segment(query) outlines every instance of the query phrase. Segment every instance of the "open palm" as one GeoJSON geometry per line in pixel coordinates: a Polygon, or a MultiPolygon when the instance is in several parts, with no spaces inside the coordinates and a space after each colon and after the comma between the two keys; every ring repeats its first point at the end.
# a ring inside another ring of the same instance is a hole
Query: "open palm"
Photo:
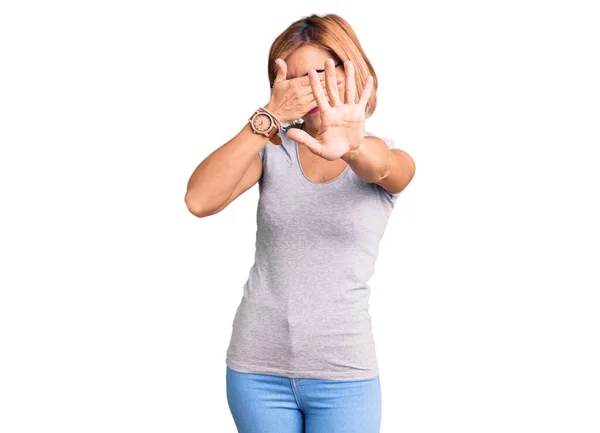
{"type": "Polygon", "coordinates": [[[297,128],[292,128],[287,131],[287,136],[291,139],[307,146],[311,152],[325,159],[332,161],[338,159],[347,152],[357,149],[364,137],[365,125],[365,108],[371,93],[373,84],[373,77],[369,75],[366,82],[365,88],[358,102],[355,102],[356,94],[356,89],[353,64],[349,61],[345,63],[345,72],[346,76],[345,83],[344,103],[340,100],[337,88],[334,61],[328,58],[325,63],[325,74],[327,94],[326,96],[316,71],[313,69],[308,72],[311,88],[317,104],[321,121],[318,135],[314,138],[304,131],[297,128]],[[326,100],[329,95],[329,102],[326,100]]]}

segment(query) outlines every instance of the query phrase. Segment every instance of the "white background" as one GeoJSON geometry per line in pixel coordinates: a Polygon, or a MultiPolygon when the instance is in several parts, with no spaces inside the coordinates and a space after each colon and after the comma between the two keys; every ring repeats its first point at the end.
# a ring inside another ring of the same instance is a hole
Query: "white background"
{"type": "Polygon", "coordinates": [[[371,307],[383,395],[382,433],[600,432],[599,201],[598,147],[600,143],[599,15],[590,1],[488,1],[336,2],[244,2],[122,1],[4,1],[0,7],[0,168],[2,201],[0,294],[0,432],[236,432],[225,395],[225,358],[233,317],[253,260],[258,186],[252,188],[219,214],[199,220],[184,205],[185,186],[196,165],[239,131],[255,108],[268,102],[267,55],[272,42],[291,22],[313,13],[338,13],[353,26],[380,79],[378,111],[367,122],[367,130],[392,139],[416,160],[416,177],[399,198],[383,238],[372,286],[371,307]]]}

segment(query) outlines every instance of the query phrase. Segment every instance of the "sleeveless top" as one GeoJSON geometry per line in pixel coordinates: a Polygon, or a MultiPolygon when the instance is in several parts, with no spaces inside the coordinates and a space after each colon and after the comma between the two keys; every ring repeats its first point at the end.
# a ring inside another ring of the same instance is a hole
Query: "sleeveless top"
{"type": "MultiPolygon", "coordinates": [[[[380,241],[397,197],[403,192],[395,194],[376,184],[362,181],[348,165],[338,177],[323,183],[315,183],[306,177],[300,164],[297,142],[290,140],[282,129],[279,134],[282,139],[281,146],[268,142],[260,152],[264,169],[259,180],[255,260],[243,289],[243,296],[234,317],[230,342],[227,350],[226,363],[231,369],[242,372],[276,375],[292,378],[305,378],[347,380],[371,378],[379,374],[369,308],[370,287],[367,281],[373,273],[380,241]]],[[[391,139],[380,137],[391,148],[395,147],[391,139]]]]}

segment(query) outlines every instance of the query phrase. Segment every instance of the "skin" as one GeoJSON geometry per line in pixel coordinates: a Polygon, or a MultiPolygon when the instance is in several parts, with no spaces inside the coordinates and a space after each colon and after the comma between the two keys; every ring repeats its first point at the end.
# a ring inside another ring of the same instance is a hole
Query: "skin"
{"type": "MultiPolygon", "coordinates": [[[[374,136],[364,136],[365,104],[370,94],[369,83],[363,95],[358,95],[353,84],[354,70],[350,61],[336,68],[328,53],[319,47],[305,45],[297,49],[285,59],[277,59],[280,69],[276,81],[287,81],[278,88],[292,89],[299,98],[289,98],[286,92],[274,107],[267,104],[282,120],[298,119],[298,108],[306,113],[302,116],[307,130],[292,128],[287,131],[287,136],[297,142],[302,169],[307,177],[315,182],[325,182],[338,176],[348,164],[359,178],[366,182],[376,183],[392,193],[401,192],[411,180],[415,171],[414,160],[401,149],[389,149],[384,141],[374,136]],[[320,109],[316,114],[306,114],[316,104],[320,109]],[[336,76],[345,84],[336,88],[336,76]],[[286,111],[291,118],[280,117],[286,111]],[[354,93],[354,99],[345,97],[354,93]],[[317,74],[315,70],[326,70],[317,74]],[[308,77],[309,87],[305,88],[308,77]]],[[[216,214],[224,209],[234,200],[258,181],[262,172],[262,161],[258,153],[268,141],[266,137],[253,133],[247,122],[236,135],[211,153],[195,169],[188,182],[185,197],[185,203],[190,212],[200,218],[216,214]]]]}
{"type": "Polygon", "coordinates": [[[304,45],[293,52],[284,60],[287,67],[286,80],[308,75],[312,92],[319,110],[314,113],[307,113],[302,116],[304,123],[302,129],[292,128],[287,131],[287,136],[298,143],[299,155],[303,169],[308,177],[315,182],[325,182],[338,176],[348,165],[365,182],[377,183],[389,191],[397,193],[403,190],[413,178],[416,166],[410,155],[399,149],[390,149],[382,139],[374,136],[364,136],[365,124],[365,107],[371,93],[373,81],[369,75],[362,95],[357,95],[354,73],[354,65],[349,61],[335,68],[335,61],[325,49],[311,45],[304,45]],[[321,85],[320,77],[316,70],[325,69],[325,86],[321,85]]]}
{"type": "MultiPolygon", "coordinates": [[[[309,45],[305,45],[292,52],[285,60],[287,67],[287,72],[286,79],[291,79],[303,76],[308,75],[312,88],[314,75],[310,75],[312,70],[325,70],[326,85],[331,85],[327,81],[328,74],[331,74],[331,69],[327,68],[325,61],[329,59],[333,60],[328,52],[319,47],[309,45]]],[[[306,113],[301,117],[304,121],[303,130],[313,137],[318,136],[321,119],[319,112],[310,114],[306,113]]],[[[338,97],[341,101],[345,101],[345,74],[344,65],[341,65],[334,69],[336,81],[339,80],[341,83],[336,92],[338,97]]],[[[329,101],[329,93],[330,89],[327,89],[326,97],[329,101]]],[[[313,88],[313,95],[317,98],[313,88]]]]}

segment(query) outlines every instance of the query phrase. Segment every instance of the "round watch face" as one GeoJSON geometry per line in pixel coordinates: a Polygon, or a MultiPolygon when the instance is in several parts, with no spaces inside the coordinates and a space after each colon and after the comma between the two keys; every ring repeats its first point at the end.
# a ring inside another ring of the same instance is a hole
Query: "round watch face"
{"type": "Polygon", "coordinates": [[[257,130],[261,132],[266,132],[271,127],[272,123],[271,117],[266,114],[262,113],[257,115],[256,115],[253,120],[253,125],[256,129],[257,130]]]}

